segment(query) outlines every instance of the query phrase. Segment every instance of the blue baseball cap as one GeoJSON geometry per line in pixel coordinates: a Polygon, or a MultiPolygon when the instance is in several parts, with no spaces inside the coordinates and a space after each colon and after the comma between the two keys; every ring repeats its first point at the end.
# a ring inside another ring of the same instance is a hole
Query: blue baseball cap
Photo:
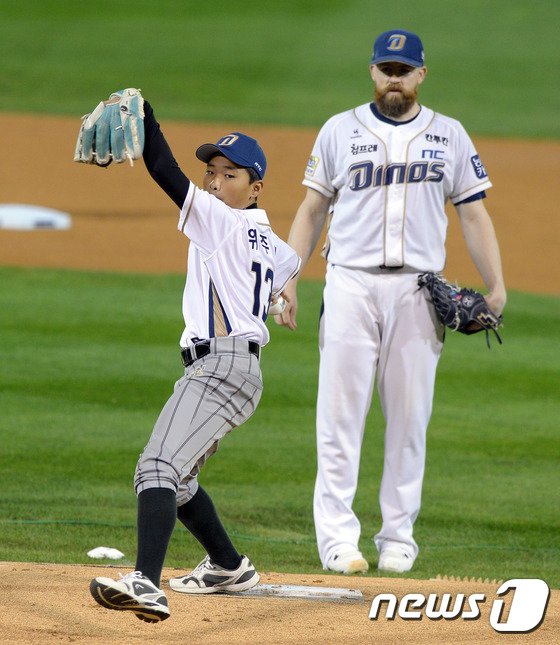
{"type": "Polygon", "coordinates": [[[371,64],[375,65],[384,62],[394,61],[404,63],[413,67],[422,67],[424,64],[424,55],[423,46],[419,36],[411,32],[403,30],[392,30],[381,33],[375,41],[371,60],[371,64]]]}
{"type": "Polygon", "coordinates": [[[208,163],[214,156],[220,155],[225,157],[239,166],[247,168],[253,168],[261,179],[263,179],[267,165],[266,158],[262,149],[254,138],[239,132],[233,132],[224,136],[215,144],[203,144],[196,151],[197,158],[204,162],[208,163]]]}

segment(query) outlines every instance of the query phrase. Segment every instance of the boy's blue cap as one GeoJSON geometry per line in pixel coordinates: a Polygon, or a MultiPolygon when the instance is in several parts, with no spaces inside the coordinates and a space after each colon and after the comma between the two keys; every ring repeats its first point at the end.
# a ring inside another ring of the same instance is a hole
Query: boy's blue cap
{"type": "Polygon", "coordinates": [[[401,62],[414,67],[422,67],[424,64],[424,55],[423,46],[419,36],[411,32],[403,30],[392,30],[381,33],[375,40],[371,63],[375,65],[383,62],[394,61],[401,62]]]}
{"type": "Polygon", "coordinates": [[[233,132],[224,136],[215,144],[203,144],[196,151],[197,158],[204,162],[208,163],[214,156],[220,155],[225,157],[239,166],[247,168],[253,168],[261,179],[263,179],[267,165],[266,158],[262,149],[254,138],[239,132],[233,132]]]}

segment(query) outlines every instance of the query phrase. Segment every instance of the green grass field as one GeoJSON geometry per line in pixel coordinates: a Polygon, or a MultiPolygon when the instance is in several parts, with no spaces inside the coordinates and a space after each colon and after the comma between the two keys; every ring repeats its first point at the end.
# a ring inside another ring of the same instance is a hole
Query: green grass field
{"type": "MultiPolygon", "coordinates": [[[[90,4],[65,0],[0,0],[0,111],[63,114],[77,118],[115,88],[139,86],[165,119],[272,124],[319,127],[330,115],[371,99],[368,65],[375,34],[394,26],[419,32],[425,44],[429,76],[421,91],[421,102],[461,120],[472,135],[560,138],[557,26],[560,22],[560,4],[555,0],[434,0],[375,3],[368,0],[264,0],[258,4],[185,0],[99,0],[90,4]]],[[[135,464],[159,412],[181,370],[177,349],[182,324],[180,305],[183,277],[2,268],[0,247],[0,470],[3,484],[0,499],[0,560],[85,563],[87,550],[100,545],[117,547],[126,554],[125,566],[134,564],[136,537],[132,480],[135,464]]],[[[512,293],[507,306],[503,345],[487,351],[483,336],[449,335],[439,369],[434,412],[429,432],[423,507],[414,532],[422,550],[410,577],[429,578],[437,574],[489,578],[540,577],[557,589],[560,585],[560,499],[558,422],[558,298],[512,293]]],[[[322,285],[304,282],[299,330],[294,335],[271,324],[272,341],[262,356],[265,390],[257,415],[227,438],[201,474],[240,550],[249,553],[262,571],[319,572],[311,509],[316,457],[314,427],[317,368],[317,321],[322,285]]],[[[372,535],[379,529],[378,488],[381,474],[383,421],[376,400],[368,421],[356,508],[363,525],[362,551],[375,563],[372,535]]],[[[167,565],[192,566],[203,552],[179,526],[171,542],[167,565]]],[[[35,155],[32,131],[23,145],[35,155]]]]}
{"type": "Polygon", "coordinates": [[[0,0],[0,110],[67,114],[77,118],[116,88],[139,86],[165,119],[283,124],[319,126],[331,115],[367,101],[373,96],[368,68],[374,37],[385,29],[400,28],[416,31],[423,37],[430,74],[420,93],[426,105],[461,120],[470,133],[484,135],[559,138],[560,127],[556,109],[560,101],[560,85],[556,80],[560,56],[557,40],[557,26],[560,22],[560,3],[555,0],[445,0],[374,2],[367,0],[263,0],[257,4],[217,0],[209,4],[190,0],[97,0],[94,4],[65,0],[0,0]]]}
{"type": "MultiPolygon", "coordinates": [[[[154,276],[2,268],[1,273],[0,311],[1,365],[1,435],[0,560],[88,563],[87,550],[100,545],[120,548],[132,566],[135,555],[135,499],[131,485],[135,463],[175,379],[182,374],[176,346],[182,329],[180,302],[183,280],[181,276],[154,276]]],[[[490,578],[541,577],[554,587],[560,586],[560,491],[558,474],[557,391],[559,368],[553,348],[558,346],[560,322],[558,299],[512,293],[508,307],[503,345],[487,350],[483,335],[464,337],[450,333],[440,365],[434,413],[430,428],[423,508],[415,530],[422,551],[411,577],[429,578],[438,574],[490,578]]],[[[293,334],[270,323],[272,339],[262,358],[265,392],[256,416],[225,439],[218,454],[206,465],[200,479],[213,497],[240,550],[248,552],[263,570],[318,572],[311,508],[315,466],[314,413],[318,354],[316,336],[321,283],[304,282],[299,330],[293,334]]],[[[363,524],[362,550],[375,563],[374,546],[370,539],[380,526],[377,498],[382,462],[382,419],[376,401],[368,422],[356,508],[363,524]]],[[[194,566],[203,555],[200,548],[181,526],[176,528],[166,564],[173,566],[194,566]]]]}

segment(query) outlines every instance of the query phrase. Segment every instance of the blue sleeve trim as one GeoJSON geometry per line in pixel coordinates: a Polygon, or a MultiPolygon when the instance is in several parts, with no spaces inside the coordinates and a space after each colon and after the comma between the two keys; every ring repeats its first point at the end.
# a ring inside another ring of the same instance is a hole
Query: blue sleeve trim
{"type": "Polygon", "coordinates": [[[456,203],[455,206],[461,204],[473,202],[478,200],[486,198],[486,194],[485,190],[475,194],[461,201],[456,203]]]}

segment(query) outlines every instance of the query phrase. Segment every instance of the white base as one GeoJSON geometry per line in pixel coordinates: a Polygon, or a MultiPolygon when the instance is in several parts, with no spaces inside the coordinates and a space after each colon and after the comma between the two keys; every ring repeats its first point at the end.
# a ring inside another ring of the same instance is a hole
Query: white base
{"type": "Polygon", "coordinates": [[[358,590],[339,588],[332,588],[313,586],[285,585],[274,584],[259,584],[247,591],[233,593],[230,595],[240,596],[263,597],[279,597],[296,598],[316,600],[333,600],[356,601],[360,602],[364,600],[362,592],[358,590]]]}
{"type": "Polygon", "coordinates": [[[123,553],[117,549],[113,548],[100,546],[93,549],[87,552],[87,555],[91,558],[101,559],[102,558],[115,559],[120,559],[124,557],[123,553]]]}
{"type": "Polygon", "coordinates": [[[0,229],[21,230],[55,229],[62,230],[67,229],[71,227],[71,217],[66,213],[49,208],[41,206],[22,204],[0,204],[0,229]]]}

